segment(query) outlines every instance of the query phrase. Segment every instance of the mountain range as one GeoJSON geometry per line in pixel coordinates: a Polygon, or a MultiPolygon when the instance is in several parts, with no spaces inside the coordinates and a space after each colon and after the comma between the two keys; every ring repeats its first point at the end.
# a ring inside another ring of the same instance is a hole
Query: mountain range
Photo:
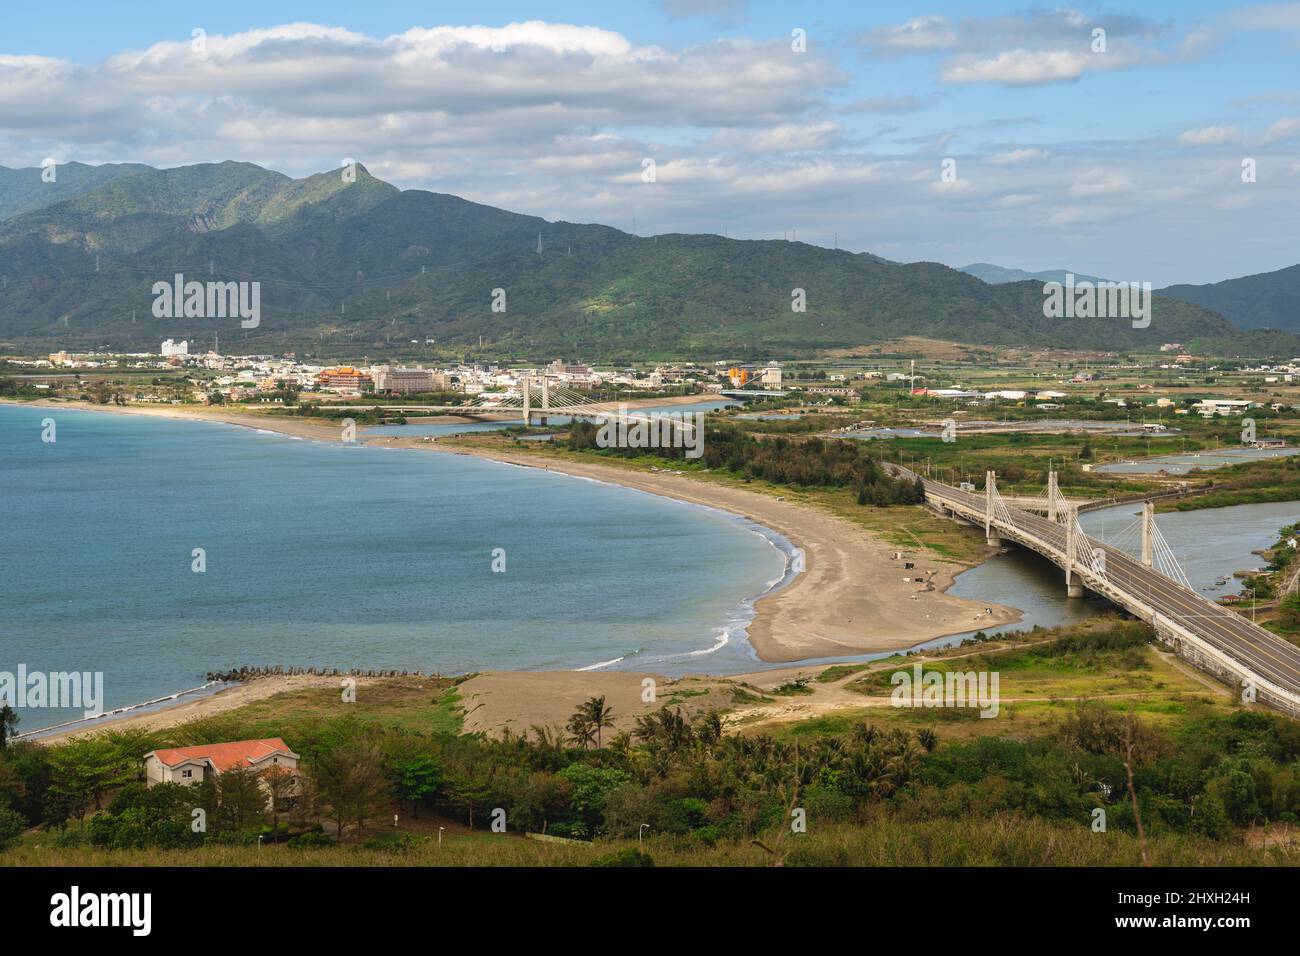
{"type": "MultiPolygon", "coordinates": [[[[972,275],[989,284],[1002,284],[1021,281],[1052,282],[1065,283],[1068,270],[1046,270],[1033,272],[986,263],[976,263],[961,267],[958,270],[972,275]]],[[[1098,277],[1074,272],[1075,281],[1103,282],[1108,280],[1098,277]]]]}
{"type": "MultiPolygon", "coordinates": [[[[1279,270],[1230,279],[1210,284],[1178,284],[1155,290],[1155,294],[1202,306],[1218,313],[1243,330],[1269,329],[1289,331],[1300,330],[1300,264],[1279,270]]],[[[1049,270],[1032,272],[985,263],[975,263],[959,269],[990,284],[1031,280],[1042,282],[1064,282],[1068,270],[1049,270]]],[[[1075,281],[1101,282],[1107,280],[1075,272],[1075,281]]]]}
{"type": "Polygon", "coordinates": [[[296,179],[248,163],[224,162],[163,169],[137,165],[59,165],[48,183],[39,169],[0,170],[0,348],[18,350],[156,347],[161,337],[207,340],[217,333],[228,350],[268,351],[322,345],[372,347],[432,339],[441,346],[484,350],[497,357],[563,355],[592,359],[621,357],[797,356],[913,335],[978,344],[1153,350],[1165,341],[1241,342],[1242,337],[1214,304],[1157,297],[1149,329],[1133,329],[1125,319],[1051,319],[1044,317],[1041,279],[993,284],[938,263],[896,263],[874,256],[792,242],[678,234],[638,237],[604,225],[553,222],[423,190],[401,190],[370,175],[363,165],[296,179]],[[237,318],[155,318],[153,289],[181,273],[188,282],[260,282],[261,315],[257,328],[242,328],[237,318]],[[795,311],[801,291],[807,310],[795,311]]]}

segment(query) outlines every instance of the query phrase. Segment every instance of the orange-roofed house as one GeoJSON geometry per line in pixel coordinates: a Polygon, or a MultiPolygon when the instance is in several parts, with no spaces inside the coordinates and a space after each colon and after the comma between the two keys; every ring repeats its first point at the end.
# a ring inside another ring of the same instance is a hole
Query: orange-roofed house
{"type": "Polygon", "coordinates": [[[271,738],[156,750],[145,755],[146,785],[153,786],[160,783],[197,784],[211,775],[217,775],[232,769],[242,769],[260,772],[278,766],[296,774],[300,757],[279,738],[271,738]]]}

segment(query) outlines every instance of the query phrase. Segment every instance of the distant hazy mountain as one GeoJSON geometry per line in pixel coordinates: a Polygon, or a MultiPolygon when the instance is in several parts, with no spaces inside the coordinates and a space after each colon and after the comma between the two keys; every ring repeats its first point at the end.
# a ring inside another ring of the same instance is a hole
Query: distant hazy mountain
{"type": "Polygon", "coordinates": [[[401,191],[357,167],[353,182],[336,170],[297,180],[247,163],[223,162],[162,170],[140,167],[59,167],[58,192],[40,190],[39,170],[0,170],[0,209],[13,210],[0,223],[0,347],[156,347],[162,337],[210,339],[217,332],[224,347],[267,351],[329,343],[353,349],[434,337],[440,345],[476,346],[480,336],[491,354],[582,357],[797,354],[916,335],[972,343],[1108,348],[1153,347],[1163,341],[1226,337],[1237,331],[1219,315],[1189,303],[1157,298],[1151,328],[1135,329],[1124,319],[1046,320],[1041,280],[992,285],[938,263],[904,263],[794,242],[733,240],[714,235],[633,236],[607,226],[550,222],[427,191],[401,191]],[[189,280],[261,282],[261,323],[245,331],[234,318],[154,318],[152,287],[181,273],[189,280]],[[807,311],[791,309],[803,295],[807,311]]]}
{"type": "Polygon", "coordinates": [[[1176,285],[1157,291],[1161,295],[1200,305],[1218,312],[1240,327],[1246,329],[1268,328],[1292,331],[1300,329],[1300,265],[1295,265],[1277,271],[1247,276],[1204,285],[1176,285]]]}
{"type": "MultiPolygon", "coordinates": [[[[967,266],[960,267],[959,271],[972,275],[989,284],[1001,284],[1020,281],[1055,282],[1064,283],[1068,270],[1048,270],[1033,272],[1017,269],[1011,269],[988,263],[975,263],[967,266]]],[[[1074,273],[1076,281],[1102,282],[1107,280],[1086,274],[1074,273]]]]}

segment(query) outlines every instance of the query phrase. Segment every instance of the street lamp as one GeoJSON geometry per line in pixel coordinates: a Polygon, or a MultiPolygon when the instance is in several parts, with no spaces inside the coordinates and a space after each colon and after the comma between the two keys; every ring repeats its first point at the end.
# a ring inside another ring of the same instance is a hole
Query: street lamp
{"type": "Polygon", "coordinates": [[[648,824],[644,824],[644,823],[640,825],[638,832],[638,842],[640,846],[643,842],[643,835],[645,830],[651,826],[648,824]]]}
{"type": "Polygon", "coordinates": [[[438,844],[440,848],[442,844],[442,836],[444,828],[441,825],[438,829],[438,844]]]}

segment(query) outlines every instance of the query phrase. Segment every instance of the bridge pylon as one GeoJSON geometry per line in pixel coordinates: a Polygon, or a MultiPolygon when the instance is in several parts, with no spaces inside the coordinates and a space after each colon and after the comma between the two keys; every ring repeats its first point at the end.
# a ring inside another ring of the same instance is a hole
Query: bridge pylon
{"type": "Polygon", "coordinates": [[[1085,594],[1082,578],[1075,569],[1075,560],[1077,545],[1076,537],[1077,519],[1077,506],[1066,503],[1065,519],[1066,529],[1065,572],[1068,598],[1082,598],[1085,594]]]}
{"type": "Polygon", "coordinates": [[[1059,490],[1056,470],[1050,470],[1048,476],[1048,488],[1047,493],[1048,519],[1054,522],[1057,520],[1057,500],[1059,496],[1059,490]]]}
{"type": "Polygon", "coordinates": [[[986,512],[985,519],[986,541],[989,546],[997,547],[1002,543],[1000,535],[996,534],[993,528],[994,506],[996,492],[996,479],[994,470],[987,470],[986,475],[986,512]]]}
{"type": "Polygon", "coordinates": [[[1143,502],[1142,507],[1141,552],[1141,560],[1144,565],[1149,568],[1153,566],[1153,537],[1152,533],[1154,522],[1154,503],[1148,500],[1143,502]]]}

